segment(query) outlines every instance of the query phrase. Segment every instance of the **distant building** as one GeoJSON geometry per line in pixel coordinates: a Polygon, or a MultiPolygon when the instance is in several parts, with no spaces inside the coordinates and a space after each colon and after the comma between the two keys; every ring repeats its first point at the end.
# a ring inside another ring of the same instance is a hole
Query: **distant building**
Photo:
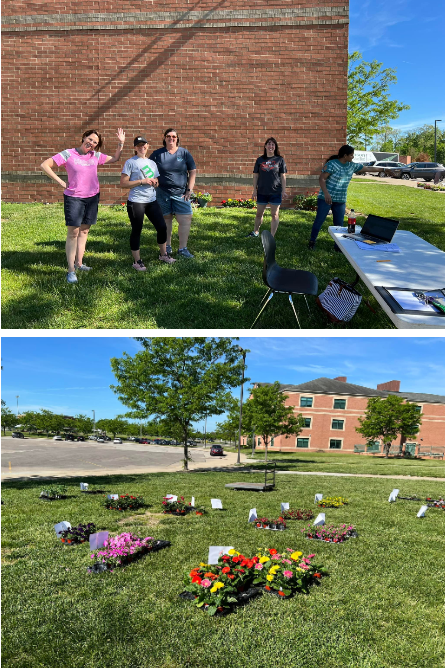
{"type": "MultiPolygon", "coordinates": [[[[339,377],[332,379],[322,377],[299,385],[281,385],[279,389],[289,397],[285,405],[294,406],[295,414],[301,413],[307,422],[298,437],[287,437],[280,435],[272,439],[271,448],[282,451],[340,451],[349,453],[354,452],[354,445],[365,446],[367,441],[354,430],[359,424],[358,418],[364,415],[370,397],[386,397],[391,394],[397,395],[418,406],[419,411],[422,415],[422,424],[416,438],[405,442],[409,450],[414,453],[419,447],[445,449],[445,396],[421,393],[400,391],[400,381],[394,380],[380,384],[374,389],[348,383],[346,377],[339,377]]],[[[372,452],[382,452],[382,443],[376,442],[372,452]]],[[[264,447],[258,434],[256,440],[256,447],[260,449],[264,447]]],[[[392,445],[399,445],[401,441],[400,436],[392,445]]]]}

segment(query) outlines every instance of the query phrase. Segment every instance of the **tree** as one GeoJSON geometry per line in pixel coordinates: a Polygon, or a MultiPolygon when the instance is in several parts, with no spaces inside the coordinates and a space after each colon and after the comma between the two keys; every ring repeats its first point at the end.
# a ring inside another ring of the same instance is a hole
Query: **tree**
{"type": "Polygon", "coordinates": [[[16,426],[17,422],[17,417],[6,405],[6,403],[3,399],[1,402],[1,421],[4,434],[5,436],[6,429],[11,430],[16,426]]]}
{"type": "MultiPolygon", "coordinates": [[[[405,133],[396,141],[395,148],[400,154],[411,156],[414,161],[421,162],[429,162],[434,153],[434,142],[435,138],[434,125],[423,125],[405,133]]],[[[441,163],[445,162],[445,129],[441,129],[438,125],[437,130],[437,161],[441,163]]]]}
{"type": "Polygon", "coordinates": [[[356,427],[356,431],[365,437],[369,445],[377,439],[382,439],[383,443],[385,456],[388,457],[391,444],[399,435],[403,438],[400,447],[400,454],[403,448],[403,439],[415,437],[418,432],[421,421],[421,417],[415,404],[405,401],[402,397],[390,394],[387,398],[375,397],[370,398],[364,416],[359,418],[360,427],[356,427]]]}
{"type": "Polygon", "coordinates": [[[105,419],[99,420],[96,424],[97,428],[106,433],[108,432],[112,433],[114,439],[118,433],[123,434],[127,431],[128,422],[121,418],[114,418],[112,419],[105,419]]]}
{"type": "Polygon", "coordinates": [[[205,415],[220,415],[231,405],[230,388],[240,385],[242,373],[242,360],[238,347],[232,343],[232,339],[225,337],[218,338],[190,337],[173,338],[161,337],[136,337],[144,348],[133,357],[125,353],[123,358],[113,358],[110,363],[119,384],[111,387],[122,403],[132,409],[128,417],[146,418],[152,416],[158,419],[165,419],[180,426],[184,445],[184,468],[188,469],[188,441],[192,423],[203,419],[205,415]]]}
{"type": "Polygon", "coordinates": [[[238,438],[239,430],[240,408],[240,404],[239,400],[233,398],[233,404],[227,414],[226,419],[222,422],[217,424],[217,433],[218,437],[224,440],[234,441],[235,444],[238,438]]]}
{"type": "Polygon", "coordinates": [[[38,430],[44,431],[48,436],[50,432],[55,432],[57,433],[61,431],[65,428],[66,423],[66,419],[61,415],[56,414],[46,409],[41,409],[33,415],[33,422],[38,430]]]}
{"type": "Polygon", "coordinates": [[[250,398],[243,407],[243,431],[248,432],[254,431],[262,437],[265,448],[265,461],[267,462],[268,445],[271,437],[278,435],[298,435],[304,426],[305,422],[302,415],[295,416],[293,407],[284,405],[288,396],[280,392],[280,385],[277,381],[271,385],[263,385],[252,389],[250,398]]]}
{"type": "Polygon", "coordinates": [[[362,60],[362,54],[357,51],[349,55],[348,80],[348,95],[347,142],[353,145],[360,143],[364,137],[370,138],[377,133],[382,126],[388,124],[389,120],[398,118],[400,112],[411,107],[395,100],[389,100],[389,90],[391,85],[397,83],[396,70],[391,68],[383,68],[383,64],[375,60],[369,63],[362,60]]]}
{"type": "Polygon", "coordinates": [[[92,432],[94,424],[93,419],[83,414],[79,414],[75,416],[75,428],[77,432],[84,435],[93,433],[92,432]]]}

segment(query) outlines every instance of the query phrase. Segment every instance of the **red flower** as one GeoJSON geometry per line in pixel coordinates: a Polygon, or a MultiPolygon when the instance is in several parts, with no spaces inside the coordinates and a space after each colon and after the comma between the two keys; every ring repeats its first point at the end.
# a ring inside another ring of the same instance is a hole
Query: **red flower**
{"type": "Polygon", "coordinates": [[[242,560],[241,559],[239,556],[236,556],[232,558],[233,563],[237,563],[242,560]]]}
{"type": "Polygon", "coordinates": [[[192,583],[194,583],[201,584],[202,580],[202,578],[196,575],[192,579],[192,583]]]}
{"type": "Polygon", "coordinates": [[[278,591],[278,593],[279,595],[284,597],[285,595],[285,593],[281,591],[278,591]]]}
{"type": "Polygon", "coordinates": [[[321,574],[319,573],[314,573],[314,575],[313,573],[314,577],[319,578],[321,578],[321,574]]]}
{"type": "Polygon", "coordinates": [[[235,575],[228,574],[227,577],[230,579],[234,579],[235,577],[235,575]]]}
{"type": "Polygon", "coordinates": [[[270,555],[274,555],[277,554],[277,550],[275,549],[270,549],[269,551],[270,555]]]}
{"type": "Polygon", "coordinates": [[[230,568],[226,566],[226,568],[225,566],[222,570],[222,574],[223,573],[225,574],[230,572],[230,568]]]}

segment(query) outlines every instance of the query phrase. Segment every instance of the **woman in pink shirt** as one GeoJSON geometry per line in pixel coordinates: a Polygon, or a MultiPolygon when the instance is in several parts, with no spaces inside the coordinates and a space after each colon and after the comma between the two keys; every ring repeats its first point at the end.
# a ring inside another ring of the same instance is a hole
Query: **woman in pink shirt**
{"type": "Polygon", "coordinates": [[[122,128],[117,128],[118,146],[114,157],[98,152],[102,145],[102,138],[98,130],[87,130],[83,135],[80,147],[65,150],[44,161],[41,165],[41,169],[52,179],[64,188],[64,210],[67,229],[66,251],[68,266],[67,282],[72,283],[77,283],[76,269],[88,271],[92,268],[83,264],[83,258],[87,238],[90,227],[97,222],[98,205],[100,196],[97,172],[98,166],[119,161],[124,144],[125,134],[122,128]],[[52,170],[55,165],[60,166],[64,165],[68,176],[67,184],[52,170]]]}

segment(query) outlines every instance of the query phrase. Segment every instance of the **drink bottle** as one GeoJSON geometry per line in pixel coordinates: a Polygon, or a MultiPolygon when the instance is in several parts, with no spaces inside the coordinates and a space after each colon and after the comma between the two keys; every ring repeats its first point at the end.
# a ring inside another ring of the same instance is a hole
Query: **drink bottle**
{"type": "Polygon", "coordinates": [[[356,218],[355,211],[352,209],[348,215],[348,233],[355,233],[356,218]]]}

